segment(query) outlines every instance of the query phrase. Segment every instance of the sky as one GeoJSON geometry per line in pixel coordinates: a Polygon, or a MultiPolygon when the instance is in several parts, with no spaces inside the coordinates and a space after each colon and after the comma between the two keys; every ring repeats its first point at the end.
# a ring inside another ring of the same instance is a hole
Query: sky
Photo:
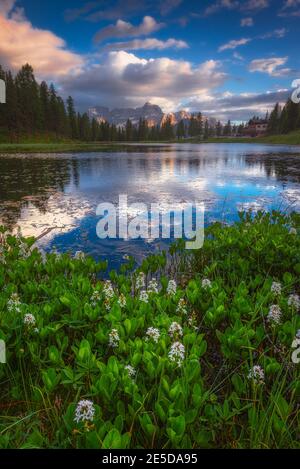
{"type": "Polygon", "coordinates": [[[31,63],[38,79],[54,83],[62,96],[72,95],[78,108],[83,111],[94,106],[106,106],[110,108],[142,106],[146,101],[160,105],[165,113],[182,109],[194,112],[201,111],[206,115],[226,120],[240,121],[249,119],[252,115],[263,115],[278,101],[283,103],[292,92],[292,81],[300,76],[299,34],[300,10],[300,0],[197,0],[64,0],[0,0],[0,65],[15,72],[25,63],[31,63]]]}

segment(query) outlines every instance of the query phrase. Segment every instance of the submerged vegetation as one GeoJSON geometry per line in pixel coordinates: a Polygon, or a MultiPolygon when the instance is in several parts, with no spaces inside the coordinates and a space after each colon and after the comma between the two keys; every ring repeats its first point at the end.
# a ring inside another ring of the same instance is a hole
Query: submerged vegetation
{"type": "Polygon", "coordinates": [[[53,252],[46,254],[35,247],[33,239],[14,237],[2,230],[0,260],[0,337],[6,344],[6,364],[0,364],[1,399],[0,448],[204,448],[299,448],[299,397],[300,393],[299,364],[292,360],[292,344],[300,334],[299,296],[300,256],[300,215],[287,216],[274,212],[253,217],[248,214],[241,215],[240,221],[229,227],[216,223],[207,228],[204,246],[201,250],[187,253],[179,245],[171,247],[169,256],[164,253],[146,258],[138,269],[134,271],[134,260],[126,256],[119,272],[110,271],[110,280],[102,280],[107,262],[96,262],[79,251],[73,256],[53,252]]]}

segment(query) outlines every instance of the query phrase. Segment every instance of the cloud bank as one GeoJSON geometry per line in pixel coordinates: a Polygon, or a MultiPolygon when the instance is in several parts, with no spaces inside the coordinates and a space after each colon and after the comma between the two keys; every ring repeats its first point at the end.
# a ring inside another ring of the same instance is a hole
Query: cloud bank
{"type": "Polygon", "coordinates": [[[95,36],[94,39],[95,42],[100,42],[106,39],[111,38],[121,38],[130,37],[145,36],[157,31],[166,25],[163,23],[157,23],[153,17],[149,16],[145,16],[142,21],[140,25],[135,26],[128,22],[119,19],[115,25],[110,25],[98,31],[95,36]]]}
{"type": "Polygon", "coordinates": [[[68,50],[65,41],[50,31],[35,28],[24,16],[23,11],[19,9],[13,10],[16,1],[8,0],[1,0],[0,13],[0,55],[2,65],[16,71],[26,63],[30,63],[34,68],[40,78],[49,78],[53,79],[67,75],[71,73],[78,73],[85,62],[81,56],[68,50]]]}
{"type": "Polygon", "coordinates": [[[110,43],[105,45],[104,49],[107,50],[125,50],[123,51],[130,50],[163,50],[173,48],[177,49],[181,49],[188,48],[188,44],[184,41],[171,38],[164,41],[163,40],[159,40],[155,38],[148,38],[146,39],[135,39],[131,41],[123,42],[110,43]]]}
{"type": "Polygon", "coordinates": [[[91,105],[97,103],[112,107],[133,106],[142,104],[149,100],[161,105],[166,109],[175,110],[187,96],[202,95],[212,90],[225,82],[227,75],[222,71],[220,62],[212,60],[206,61],[196,66],[187,61],[170,59],[166,57],[152,59],[142,59],[133,54],[122,51],[111,51],[103,56],[101,63],[95,64],[83,74],[68,80],[63,80],[62,84],[65,92],[75,95],[80,102],[87,102],[91,105]]]}
{"type": "Polygon", "coordinates": [[[273,91],[258,94],[254,93],[233,94],[228,92],[211,97],[207,97],[203,102],[196,99],[187,103],[187,107],[192,111],[200,109],[206,114],[220,119],[224,121],[229,119],[237,121],[244,121],[248,120],[250,116],[257,115],[264,116],[266,112],[271,110],[276,102],[285,103],[290,94],[290,90],[284,89],[283,90],[273,91]]]}

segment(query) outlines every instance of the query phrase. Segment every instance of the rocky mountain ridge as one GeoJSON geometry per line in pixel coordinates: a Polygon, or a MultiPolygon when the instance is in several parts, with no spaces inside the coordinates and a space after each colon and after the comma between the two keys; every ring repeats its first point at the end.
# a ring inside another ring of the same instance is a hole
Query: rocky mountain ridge
{"type": "MultiPolygon", "coordinates": [[[[128,118],[132,123],[134,125],[138,125],[140,119],[143,119],[147,121],[149,128],[157,125],[161,126],[169,118],[171,121],[172,125],[177,125],[182,120],[187,123],[191,118],[193,114],[196,115],[199,113],[191,113],[184,110],[168,113],[164,113],[158,105],[147,102],[142,107],[132,108],[118,108],[110,110],[108,107],[98,106],[89,109],[88,112],[90,119],[95,118],[100,123],[106,121],[117,126],[125,127],[128,118]]],[[[202,116],[204,122],[208,119],[210,123],[215,123],[215,119],[209,118],[202,116]]]]}

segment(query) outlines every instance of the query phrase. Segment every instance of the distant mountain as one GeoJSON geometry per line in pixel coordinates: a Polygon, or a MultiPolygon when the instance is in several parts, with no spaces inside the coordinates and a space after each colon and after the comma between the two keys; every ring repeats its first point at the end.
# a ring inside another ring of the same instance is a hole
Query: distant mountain
{"type": "MultiPolygon", "coordinates": [[[[108,107],[98,106],[89,109],[88,112],[90,119],[95,118],[98,122],[102,122],[106,121],[117,126],[125,126],[128,119],[130,119],[133,125],[137,125],[141,118],[146,120],[149,127],[157,125],[161,125],[165,122],[167,118],[171,118],[171,122],[174,126],[181,120],[187,122],[192,118],[192,114],[183,110],[172,113],[163,113],[162,109],[157,105],[146,102],[142,107],[134,108],[117,108],[110,111],[108,107]]],[[[215,119],[209,118],[210,124],[215,124],[215,119]]],[[[203,116],[203,121],[207,120],[207,118],[203,116]]]]}
{"type": "Polygon", "coordinates": [[[127,120],[130,119],[133,125],[137,125],[141,118],[147,120],[149,126],[152,126],[160,124],[164,115],[164,114],[160,107],[147,102],[142,107],[134,108],[117,108],[110,111],[108,107],[97,106],[88,110],[89,118],[96,118],[97,121],[100,122],[106,121],[117,126],[125,126],[127,120]]]}

